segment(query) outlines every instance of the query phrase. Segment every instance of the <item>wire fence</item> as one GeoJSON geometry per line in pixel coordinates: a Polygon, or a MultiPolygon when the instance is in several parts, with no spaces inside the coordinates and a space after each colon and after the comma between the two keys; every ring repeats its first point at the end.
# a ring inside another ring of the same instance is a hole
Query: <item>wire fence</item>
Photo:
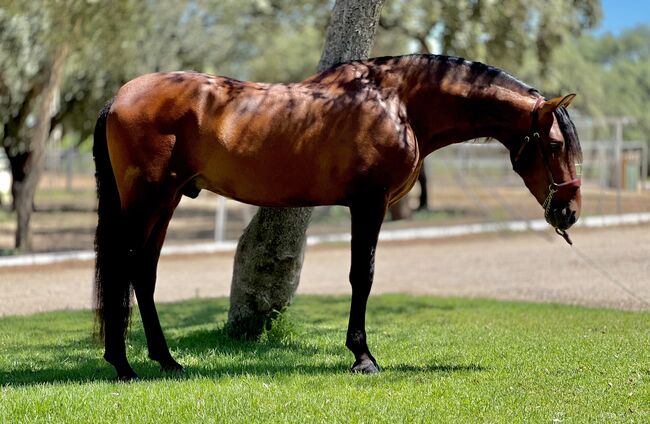
{"type": "MultiPolygon", "coordinates": [[[[440,150],[429,156],[425,162],[425,172],[435,178],[434,182],[447,178],[480,178],[484,185],[507,186],[520,185],[520,180],[516,174],[512,172],[508,152],[499,142],[470,142],[453,145],[440,150]]],[[[620,144],[620,152],[616,152],[616,144],[610,141],[582,141],[583,158],[582,171],[584,180],[588,183],[608,189],[631,192],[647,189],[645,178],[648,174],[648,143],[640,141],[628,141],[620,144]]],[[[74,191],[85,190],[94,187],[94,163],[90,153],[84,153],[71,149],[62,149],[54,147],[47,151],[45,172],[39,187],[42,190],[61,190],[74,191]]],[[[9,172],[5,157],[0,158],[0,169],[9,172]]],[[[457,182],[462,185],[462,181],[457,182]]]]}

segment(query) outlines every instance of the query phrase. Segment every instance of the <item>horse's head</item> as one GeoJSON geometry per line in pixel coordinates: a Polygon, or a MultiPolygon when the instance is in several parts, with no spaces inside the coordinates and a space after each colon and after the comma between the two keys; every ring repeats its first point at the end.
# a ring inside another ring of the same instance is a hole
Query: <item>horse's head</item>
{"type": "Polygon", "coordinates": [[[566,110],[576,94],[569,95],[548,100],[539,97],[532,111],[532,124],[529,133],[521,135],[510,143],[510,154],[514,170],[521,176],[528,188],[544,209],[546,221],[568,240],[565,231],[575,223],[579,216],[581,207],[580,181],[582,155],[576,130],[566,110]]]}

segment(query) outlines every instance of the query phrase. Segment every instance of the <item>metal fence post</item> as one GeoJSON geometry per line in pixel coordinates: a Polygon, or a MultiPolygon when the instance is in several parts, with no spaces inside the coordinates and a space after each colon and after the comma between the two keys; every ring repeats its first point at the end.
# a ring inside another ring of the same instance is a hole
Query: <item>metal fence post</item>
{"type": "Polygon", "coordinates": [[[226,198],[222,196],[218,196],[217,201],[217,207],[215,217],[215,225],[214,242],[223,242],[224,240],[225,229],[226,213],[226,198]]]}

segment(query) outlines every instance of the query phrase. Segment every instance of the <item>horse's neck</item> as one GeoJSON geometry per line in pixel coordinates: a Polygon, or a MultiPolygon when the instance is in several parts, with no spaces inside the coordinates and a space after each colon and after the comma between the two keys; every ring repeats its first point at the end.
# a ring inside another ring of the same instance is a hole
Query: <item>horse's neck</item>
{"type": "Polygon", "coordinates": [[[506,144],[509,140],[509,136],[518,132],[525,133],[530,130],[532,123],[532,112],[535,102],[535,96],[528,93],[526,87],[522,86],[521,90],[493,83],[489,85],[473,84],[469,75],[462,72],[448,72],[440,79],[435,78],[436,72],[424,69],[419,72],[411,67],[398,82],[399,86],[395,86],[406,106],[409,120],[417,136],[421,152],[425,155],[448,145],[480,137],[492,137],[506,144]]]}

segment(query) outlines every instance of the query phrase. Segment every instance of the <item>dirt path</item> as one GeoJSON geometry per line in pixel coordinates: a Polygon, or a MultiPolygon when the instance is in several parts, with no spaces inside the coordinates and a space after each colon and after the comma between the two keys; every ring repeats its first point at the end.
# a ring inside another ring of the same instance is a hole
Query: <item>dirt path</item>
{"type": "MultiPolygon", "coordinates": [[[[576,248],[572,249],[553,233],[496,234],[441,240],[383,243],[378,250],[374,294],[397,292],[451,296],[462,296],[564,303],[632,309],[650,309],[650,225],[591,230],[581,229],[572,233],[576,248]],[[634,292],[634,296],[612,283],[610,278],[617,280],[634,292]],[[587,263],[579,253],[586,255],[594,264],[587,263]]],[[[79,262],[46,266],[0,269],[0,316],[51,310],[89,308],[91,304],[92,262],[79,262]]],[[[159,279],[156,295],[158,301],[167,302],[196,297],[228,296],[233,254],[162,257],[158,273],[159,279]]],[[[307,253],[299,293],[326,294],[349,294],[347,275],[349,264],[348,245],[311,247],[307,253]]]]}

